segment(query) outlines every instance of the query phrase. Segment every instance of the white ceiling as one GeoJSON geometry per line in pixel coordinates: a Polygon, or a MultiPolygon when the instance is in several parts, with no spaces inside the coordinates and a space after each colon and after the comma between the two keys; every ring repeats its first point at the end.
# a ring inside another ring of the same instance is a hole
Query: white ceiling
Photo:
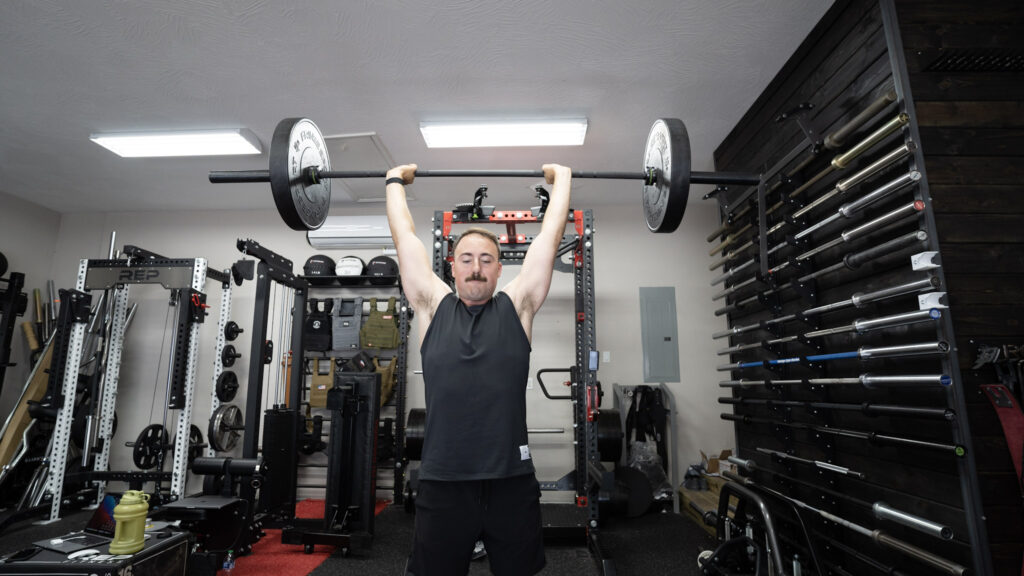
{"type": "MultiPolygon", "coordinates": [[[[694,170],[712,170],[712,152],[828,8],[830,0],[446,0],[430,2],[409,0],[131,0],[11,0],[0,3],[0,190],[60,212],[273,208],[269,184],[209,184],[210,170],[266,169],[273,127],[284,117],[302,116],[312,119],[325,135],[374,132],[396,162],[415,162],[425,169],[538,169],[543,162],[559,162],[581,170],[640,171],[648,130],[658,117],[680,117],[689,128],[694,170]],[[586,116],[591,124],[584,147],[465,150],[427,150],[417,129],[421,120],[550,116],[586,116]],[[171,159],[121,159],[88,140],[91,133],[106,131],[175,130],[247,126],[261,139],[263,156],[171,159]]],[[[419,205],[442,209],[469,200],[479,183],[490,185],[489,202],[502,207],[527,206],[533,201],[528,181],[421,178],[411,189],[419,205]]],[[[577,180],[574,206],[640,202],[640,182],[577,180]]],[[[335,183],[330,214],[341,214],[353,200],[335,183]]],[[[332,155],[333,168],[359,169],[332,155]]],[[[710,187],[694,186],[691,203],[710,187]]],[[[383,188],[383,183],[362,181],[358,185],[383,188]]]]}

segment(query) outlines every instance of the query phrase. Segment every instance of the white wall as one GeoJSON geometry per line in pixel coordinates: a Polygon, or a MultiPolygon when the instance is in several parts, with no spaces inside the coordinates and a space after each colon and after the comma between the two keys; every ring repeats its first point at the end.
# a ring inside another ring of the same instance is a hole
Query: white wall
{"type": "MultiPolygon", "coordinates": [[[[595,208],[595,281],[598,348],[610,353],[610,361],[603,362],[598,377],[606,389],[605,408],[611,407],[612,384],[634,385],[643,383],[638,292],[640,286],[672,286],[676,288],[682,382],[668,384],[676,398],[677,437],[675,454],[680,470],[699,459],[698,449],[715,450],[734,446],[733,427],[719,418],[715,344],[709,334],[725,328],[724,319],[713,316],[706,236],[715,226],[716,211],[712,202],[693,201],[678,232],[666,236],[647,232],[639,203],[635,206],[600,206],[595,208]]],[[[132,244],[169,257],[184,258],[206,257],[213,268],[224,269],[243,256],[234,246],[238,238],[251,238],[293,261],[296,273],[314,251],[306,242],[304,233],[289,230],[274,211],[236,211],[224,212],[72,214],[62,217],[51,274],[59,287],[74,287],[79,259],[106,257],[112,231],[116,231],[116,247],[132,244]]],[[[115,469],[131,468],[130,449],[123,446],[148,424],[161,422],[169,340],[165,340],[168,291],[154,286],[132,286],[130,300],[139,302],[139,312],[127,336],[118,397],[119,429],[114,439],[111,467],[115,469]]],[[[574,289],[571,274],[556,274],[549,297],[535,323],[531,374],[540,368],[567,367],[574,362],[574,289]]],[[[528,392],[529,427],[566,428],[565,435],[536,435],[530,440],[540,479],[555,481],[573,468],[572,414],[569,402],[547,400],[535,384],[528,392]]],[[[202,329],[192,421],[205,432],[209,416],[220,285],[209,280],[206,286],[211,313],[202,329]]],[[[233,345],[245,355],[233,367],[243,386],[235,403],[243,406],[255,283],[234,287],[231,317],[246,330],[233,345]]],[[[429,240],[433,208],[412,207],[420,237],[429,240]]],[[[409,407],[423,407],[422,377],[409,372],[409,407]]],[[[334,208],[331,214],[379,213],[383,206],[334,208]]],[[[418,333],[414,333],[410,353],[409,371],[419,370],[418,333]]],[[[552,374],[545,380],[553,393],[565,392],[560,384],[568,375],[552,374]]],[[[367,260],[380,251],[328,251],[333,258],[353,253],[367,260]]],[[[506,265],[500,286],[515,276],[519,267],[506,265]]],[[[536,233],[536,229],[521,227],[519,232],[536,233]]],[[[199,485],[190,482],[189,491],[197,490],[199,485]]]]}
{"type": "Polygon", "coordinates": [[[709,281],[715,276],[707,269],[712,260],[707,253],[711,246],[704,238],[717,226],[717,209],[714,202],[691,199],[681,226],[673,234],[654,234],[647,231],[639,200],[636,206],[602,206],[595,209],[595,280],[597,299],[597,339],[600,350],[611,352],[611,362],[602,362],[599,377],[610,399],[611,384],[632,385],[643,384],[643,354],[641,340],[639,287],[675,287],[681,382],[666,382],[676,401],[674,417],[676,421],[675,455],[680,475],[689,464],[701,461],[699,451],[716,451],[735,446],[733,426],[719,417],[723,407],[715,401],[723,392],[718,383],[724,376],[715,370],[715,365],[725,362],[714,351],[724,344],[711,340],[711,334],[726,328],[725,318],[714,316],[713,289],[709,281]]]}
{"type": "Polygon", "coordinates": [[[46,282],[50,277],[51,264],[57,240],[60,217],[58,213],[7,194],[0,191],[0,250],[8,261],[8,271],[3,277],[8,278],[11,271],[25,274],[25,292],[28,298],[28,306],[24,315],[17,320],[17,326],[12,338],[11,362],[18,365],[7,368],[0,397],[0,425],[13,410],[31,370],[28,350],[20,326],[23,321],[35,321],[33,290],[39,289],[44,303],[47,299],[46,282]]]}

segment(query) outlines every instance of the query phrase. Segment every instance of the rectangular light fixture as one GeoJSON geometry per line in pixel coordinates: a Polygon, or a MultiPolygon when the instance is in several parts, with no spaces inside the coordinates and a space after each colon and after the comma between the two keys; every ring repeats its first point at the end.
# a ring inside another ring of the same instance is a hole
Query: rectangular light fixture
{"type": "Polygon", "coordinates": [[[538,146],[579,146],[583,144],[588,124],[586,117],[573,119],[464,122],[420,122],[420,130],[428,148],[538,146]]]}
{"type": "Polygon", "coordinates": [[[248,128],[233,129],[146,133],[142,132],[128,133],[90,134],[91,140],[122,157],[163,157],[186,156],[211,156],[260,154],[262,150],[258,139],[248,128]]]}

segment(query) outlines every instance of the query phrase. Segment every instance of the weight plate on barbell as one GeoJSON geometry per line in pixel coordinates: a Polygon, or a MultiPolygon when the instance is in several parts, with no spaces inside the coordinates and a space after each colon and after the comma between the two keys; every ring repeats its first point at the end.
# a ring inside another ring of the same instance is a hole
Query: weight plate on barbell
{"type": "Polygon", "coordinates": [[[143,429],[138,436],[133,447],[133,462],[139,469],[146,470],[151,469],[157,466],[165,451],[169,449],[168,435],[162,424],[151,424],[143,429]]]}
{"type": "Polygon", "coordinates": [[[330,180],[325,178],[311,183],[305,175],[306,168],[317,167],[321,171],[330,170],[328,154],[322,134],[311,120],[303,118],[286,118],[277,125],[272,139],[269,163],[270,181],[275,203],[284,222],[294,230],[312,230],[320,228],[326,218],[330,203],[330,180]]]}
{"type": "Polygon", "coordinates": [[[215,388],[217,398],[222,402],[229,402],[233,400],[239,387],[237,376],[231,371],[223,371],[220,375],[217,380],[215,388]]]}
{"type": "Polygon", "coordinates": [[[655,180],[653,184],[643,183],[643,208],[648,229],[657,233],[670,233],[676,230],[683,217],[688,199],[690,168],[690,148],[688,136],[685,126],[681,120],[674,118],[663,118],[657,120],[651,127],[645,148],[644,159],[644,170],[655,169],[655,180]]]}
{"type": "Polygon", "coordinates": [[[208,430],[208,440],[216,452],[226,452],[232,450],[236,445],[241,435],[240,431],[243,427],[243,421],[241,411],[237,406],[230,404],[225,404],[216,409],[210,419],[208,430]]]}
{"type": "Polygon", "coordinates": [[[240,358],[241,354],[237,352],[236,348],[232,344],[228,344],[222,349],[221,358],[221,363],[223,367],[230,367],[234,365],[236,359],[240,358]]]}
{"type": "Polygon", "coordinates": [[[199,427],[194,424],[190,425],[190,430],[188,450],[187,458],[189,465],[200,455],[201,451],[206,446],[203,442],[203,436],[199,427]]]}
{"type": "Polygon", "coordinates": [[[224,328],[224,332],[225,338],[229,341],[233,341],[237,339],[238,335],[245,331],[234,321],[232,320],[227,322],[224,328]]]}

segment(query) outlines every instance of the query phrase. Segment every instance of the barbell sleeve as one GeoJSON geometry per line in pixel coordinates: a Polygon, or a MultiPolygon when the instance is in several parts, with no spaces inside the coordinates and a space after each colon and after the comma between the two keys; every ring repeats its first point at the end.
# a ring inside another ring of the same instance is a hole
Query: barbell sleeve
{"type": "Polygon", "coordinates": [[[785,427],[836,436],[859,439],[874,444],[904,446],[950,453],[957,457],[963,457],[966,453],[966,447],[958,444],[947,444],[916,439],[834,427],[813,425],[804,423],[792,422],[728,413],[720,413],[720,419],[748,424],[764,424],[785,427]]]}
{"type": "Polygon", "coordinates": [[[808,235],[840,218],[849,218],[862,209],[922,179],[919,171],[911,171],[885,184],[871,192],[851,202],[844,204],[832,215],[797,233],[794,238],[798,240],[808,235]]]}
{"type": "Polygon", "coordinates": [[[844,257],[844,263],[851,269],[855,269],[864,263],[868,262],[909,245],[925,242],[928,238],[928,233],[924,230],[920,229],[900,236],[873,247],[864,250],[844,257]]]}
{"type": "MultiPolygon", "coordinates": [[[[917,200],[893,210],[857,227],[842,232],[835,238],[795,257],[795,261],[806,260],[819,253],[862,236],[905,217],[922,212],[926,206],[922,200],[917,200]]],[[[790,262],[785,262],[769,271],[774,274],[788,266],[790,262]]]]}
{"type": "Polygon", "coordinates": [[[932,553],[895,538],[879,530],[871,532],[871,538],[880,545],[902,553],[918,560],[950,576],[966,576],[970,573],[967,568],[938,556],[932,553]]]}
{"type": "Polygon", "coordinates": [[[953,531],[950,527],[913,515],[891,507],[887,504],[883,502],[876,502],[871,506],[876,518],[892,521],[930,535],[943,540],[951,540],[954,536],[953,531]]]}
{"type": "MultiPolygon", "coordinates": [[[[840,207],[835,214],[825,218],[795,234],[794,239],[798,240],[840,218],[849,218],[866,207],[910,185],[920,181],[922,175],[916,171],[910,171],[888,182],[859,198],[840,207]]],[[[753,257],[743,264],[735,266],[723,275],[713,281],[713,285],[720,279],[747,267],[757,260],[753,257]]],[[[756,244],[756,237],[735,250],[736,254],[756,244]]],[[[768,254],[775,252],[781,247],[788,245],[788,241],[784,240],[769,250],[768,254]]],[[[787,223],[783,221],[775,225],[772,229],[768,230],[769,235],[787,223]]],[[[723,264],[732,256],[722,259],[723,264]]]]}
{"type": "Polygon", "coordinates": [[[269,170],[251,170],[249,171],[210,171],[208,180],[212,183],[249,183],[253,182],[268,183],[270,182],[269,170]]]}
{"type": "MultiPolygon", "coordinates": [[[[944,354],[949,352],[950,348],[949,344],[945,341],[941,341],[879,347],[861,347],[858,351],[860,358],[888,357],[927,354],[944,354]]],[[[813,357],[808,356],[809,359],[813,357]]]]}
{"type": "MultiPolygon", "coordinates": [[[[831,273],[843,268],[854,270],[867,261],[874,258],[883,256],[889,253],[876,250],[877,246],[858,253],[848,253],[836,263],[771,289],[763,291],[760,295],[770,295],[792,287],[797,284],[831,273]]],[[[921,230],[906,234],[886,242],[881,245],[893,250],[902,249],[919,241],[921,230]]],[[[759,295],[755,294],[755,295],[714,311],[715,315],[719,316],[739,309],[748,304],[758,300],[759,295]]],[[[786,267],[785,265],[781,265],[770,271],[774,273],[786,267]]]]}
{"type": "Polygon", "coordinates": [[[855,293],[849,299],[808,309],[803,312],[805,316],[829,312],[850,306],[861,307],[871,302],[920,291],[937,288],[940,284],[938,277],[928,276],[921,279],[898,285],[885,288],[868,293],[855,293]]]}
{"type": "Polygon", "coordinates": [[[873,133],[846,152],[834,158],[831,163],[835,167],[840,169],[844,168],[854,159],[889,135],[895,132],[903,126],[909,123],[910,118],[907,113],[900,113],[873,133]]]}
{"type": "Polygon", "coordinates": [[[762,405],[769,408],[778,407],[801,408],[815,410],[852,411],[861,412],[869,416],[889,416],[930,419],[952,421],[956,419],[956,414],[952,409],[879,404],[871,402],[866,402],[859,404],[850,404],[831,402],[813,402],[793,400],[786,400],[734,397],[719,397],[718,402],[722,404],[739,405],[762,405]]]}
{"type": "Polygon", "coordinates": [[[906,375],[902,376],[892,375],[885,375],[863,374],[860,378],[863,385],[868,388],[875,387],[889,387],[902,384],[911,385],[938,385],[946,387],[952,385],[952,377],[946,374],[932,375],[906,375]]]}
{"type": "Polygon", "coordinates": [[[801,335],[793,335],[774,339],[763,342],[756,342],[738,345],[718,350],[716,355],[724,355],[749,349],[753,349],[790,342],[803,338],[808,340],[825,336],[854,332],[860,334],[871,330],[909,325],[930,320],[938,320],[941,316],[941,311],[936,308],[933,308],[869,319],[858,319],[849,324],[836,327],[806,332],[801,335]]]}
{"type": "Polygon", "coordinates": [[[849,332],[861,333],[872,330],[898,326],[904,326],[930,320],[936,320],[941,317],[941,311],[936,308],[921,310],[870,319],[858,319],[847,325],[807,332],[802,335],[806,338],[812,338],[849,332]]]}
{"type": "MultiPolygon", "coordinates": [[[[825,150],[834,150],[842,148],[848,137],[872,118],[887,108],[896,98],[896,90],[892,89],[874,100],[848,122],[827,135],[823,141],[825,150]]],[[[782,182],[805,169],[818,157],[818,151],[812,148],[811,152],[797,165],[784,173],[768,192],[773,192],[780,186],[782,182]]],[[[743,207],[739,212],[729,215],[719,228],[708,236],[708,242],[712,242],[728,230],[733,218],[738,218],[750,211],[750,205],[743,207]]],[[[803,145],[805,147],[811,146],[813,142],[805,139],[803,145]]]]}
{"type": "MultiPolygon", "coordinates": [[[[909,122],[909,115],[901,113],[855,145],[845,153],[837,155],[824,169],[789,194],[790,199],[795,198],[834,170],[841,170],[846,168],[848,164],[869,149],[909,122]]],[[[786,204],[785,200],[779,200],[765,212],[769,214],[786,204]]]]}
{"type": "Polygon", "coordinates": [[[789,194],[789,198],[794,198],[834,170],[841,170],[846,168],[853,160],[909,122],[909,115],[905,113],[900,113],[877,129],[845,152],[834,157],[828,166],[789,194]]]}
{"type": "Polygon", "coordinates": [[[798,278],[798,282],[802,283],[844,267],[854,271],[866,262],[879,258],[911,245],[921,243],[927,240],[928,234],[923,230],[916,230],[860,252],[848,254],[835,264],[798,278]]]}
{"type": "Polygon", "coordinates": [[[870,118],[882,111],[890,104],[896,101],[897,97],[895,89],[890,89],[885,93],[867,106],[867,107],[842,126],[834,131],[825,138],[823,143],[826,149],[834,150],[842,146],[850,135],[870,120],[870,118]]]}
{"type": "Polygon", "coordinates": [[[808,204],[793,213],[793,218],[798,218],[822,204],[837,194],[842,194],[883,169],[888,167],[908,156],[916,149],[916,144],[912,141],[908,141],[900,146],[879,158],[861,170],[847,178],[840,180],[832,190],[820,196],[808,204]]]}
{"type": "Polygon", "coordinates": [[[918,343],[880,347],[861,347],[857,350],[840,352],[764,360],[739,362],[717,366],[717,371],[723,371],[746,368],[759,368],[805,362],[811,363],[845,359],[858,359],[881,358],[929,354],[944,354],[949,352],[949,344],[944,341],[918,343]]]}
{"type": "MultiPolygon", "coordinates": [[[[817,484],[791,477],[778,471],[760,468],[755,461],[733,460],[731,456],[729,461],[739,465],[742,469],[755,474],[762,470],[771,474],[775,478],[814,489],[831,498],[840,498],[866,509],[872,509],[876,518],[893,521],[934,537],[946,540],[952,539],[953,531],[948,527],[894,508],[882,502],[877,501],[873,503],[859,499],[844,492],[826,488],[817,484]]],[[[831,470],[841,474],[854,476],[863,481],[864,475],[857,473],[850,474],[848,469],[823,462],[812,461],[757,446],[757,451],[781,460],[792,461],[808,465],[815,465],[822,469],[831,470]]]]}
{"type": "MultiPolygon", "coordinates": [[[[813,201],[793,213],[791,218],[795,220],[838,194],[843,194],[853,187],[861,183],[881,170],[890,166],[909,155],[916,147],[913,141],[909,141],[879,158],[866,167],[844,180],[840,180],[832,190],[821,195],[813,201]]],[[[709,266],[710,271],[722,266],[732,259],[739,255],[745,250],[755,245],[755,241],[749,241],[726,254],[720,259],[709,266]]],[[[769,236],[783,227],[789,222],[784,219],[768,230],[769,236]]]]}
{"type": "Polygon", "coordinates": [[[719,386],[724,388],[735,387],[786,385],[852,385],[860,384],[867,388],[878,387],[917,386],[950,386],[953,380],[949,375],[943,374],[878,375],[867,373],[857,377],[845,378],[825,378],[762,380],[741,379],[737,380],[723,380],[719,382],[719,386]]]}
{"type": "Polygon", "coordinates": [[[817,508],[800,500],[728,471],[722,473],[728,479],[747,487],[760,490],[792,503],[801,508],[817,514],[823,518],[869,538],[878,545],[901,553],[917,560],[951,576],[965,576],[969,573],[967,568],[903,541],[893,537],[879,530],[872,530],[822,509],[817,508]]]}
{"type": "Polygon", "coordinates": [[[761,447],[755,447],[756,451],[763,453],[780,460],[791,461],[810,466],[812,466],[839,474],[858,478],[862,480],[865,479],[865,474],[851,470],[848,468],[822,461],[807,459],[770,449],[761,447]]]}

